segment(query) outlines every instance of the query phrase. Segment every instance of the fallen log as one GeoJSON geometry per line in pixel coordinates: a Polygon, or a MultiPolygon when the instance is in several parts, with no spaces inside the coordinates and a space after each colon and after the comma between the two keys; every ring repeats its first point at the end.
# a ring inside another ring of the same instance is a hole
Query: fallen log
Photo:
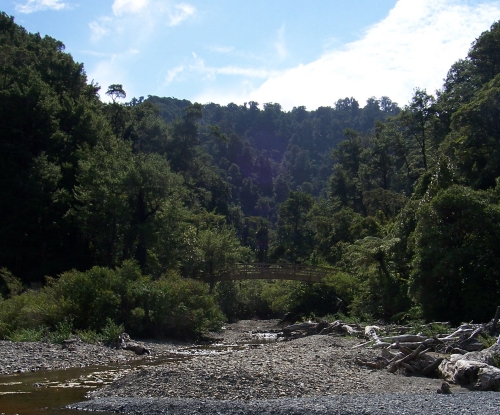
{"type": "Polygon", "coordinates": [[[440,337],[438,338],[442,341],[451,340],[455,340],[464,336],[465,334],[469,334],[473,332],[475,330],[469,324],[465,324],[461,326],[456,330],[456,331],[444,337],[440,337]]]}
{"type": "Polygon", "coordinates": [[[427,376],[430,375],[435,372],[440,365],[444,358],[437,358],[430,364],[423,369],[421,373],[423,376],[427,376]]]}
{"type": "Polygon", "coordinates": [[[425,350],[425,345],[421,344],[418,348],[411,353],[400,359],[392,363],[389,368],[389,372],[394,373],[398,368],[401,365],[417,358],[421,352],[425,350]]]}
{"type": "Polygon", "coordinates": [[[350,326],[345,324],[341,326],[341,328],[345,333],[346,331],[349,335],[353,335],[358,333],[359,332],[355,330],[350,326]]]}
{"type": "Polygon", "coordinates": [[[306,322],[302,322],[304,323],[290,325],[286,327],[283,328],[283,332],[303,331],[307,331],[308,330],[316,327],[318,323],[306,322]]]}
{"type": "Polygon", "coordinates": [[[413,335],[399,335],[395,336],[389,336],[380,338],[380,341],[385,342],[389,342],[393,343],[396,342],[403,343],[422,342],[428,339],[430,337],[425,336],[413,335]]]}
{"type": "Polygon", "coordinates": [[[366,326],[365,329],[365,337],[371,339],[371,341],[367,343],[372,343],[373,341],[372,347],[386,347],[390,345],[390,343],[381,341],[377,333],[377,331],[381,329],[377,326],[366,326]]]}
{"type": "Polygon", "coordinates": [[[463,355],[457,354],[453,354],[449,360],[445,360],[439,365],[438,370],[441,376],[445,379],[458,384],[469,385],[479,390],[500,390],[500,369],[492,365],[497,364],[496,360],[500,353],[500,345],[494,345],[487,349],[479,352],[470,352],[463,355]]]}

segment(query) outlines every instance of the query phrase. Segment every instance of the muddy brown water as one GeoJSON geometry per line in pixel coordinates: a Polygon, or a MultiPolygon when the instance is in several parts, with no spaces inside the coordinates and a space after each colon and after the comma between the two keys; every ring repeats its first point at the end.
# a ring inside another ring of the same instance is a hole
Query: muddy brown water
{"type": "MultiPolygon", "coordinates": [[[[187,347],[176,353],[129,362],[78,368],[70,368],[62,370],[29,372],[7,375],[0,375],[0,415],[82,415],[81,411],[63,409],[68,404],[84,401],[87,393],[110,383],[129,372],[145,366],[154,366],[176,362],[187,359],[195,355],[227,352],[235,349],[239,350],[248,347],[258,347],[263,344],[276,341],[276,337],[258,337],[249,341],[230,345],[224,344],[217,344],[187,347]]],[[[98,412],[103,415],[113,415],[110,413],[98,412]]]]}

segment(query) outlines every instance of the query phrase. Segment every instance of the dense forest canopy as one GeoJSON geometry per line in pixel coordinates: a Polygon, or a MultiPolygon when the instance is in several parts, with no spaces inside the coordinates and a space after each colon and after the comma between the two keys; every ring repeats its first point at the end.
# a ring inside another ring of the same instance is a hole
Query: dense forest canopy
{"type": "MultiPolygon", "coordinates": [[[[310,111],[301,106],[285,112],[278,103],[206,104],[153,96],[127,99],[122,84],[110,85],[106,91],[88,81],[82,64],[74,62],[60,41],[28,32],[3,12],[0,16],[0,261],[2,283],[1,320],[15,310],[22,315],[28,295],[69,306],[46,318],[38,316],[37,324],[55,325],[63,313],[73,316],[75,328],[102,327],[106,321],[92,322],[82,317],[84,301],[99,298],[104,315],[143,334],[166,329],[152,311],[170,318],[173,311],[146,301],[169,290],[190,290],[199,306],[196,330],[221,316],[219,308],[230,318],[295,310],[306,313],[343,313],[387,319],[421,318],[458,321],[489,318],[500,297],[500,195],[497,185],[500,178],[500,23],[495,23],[472,44],[468,55],[451,66],[442,88],[434,95],[416,87],[412,99],[401,107],[387,97],[371,98],[362,106],[353,98],[338,99],[333,105],[310,111]],[[243,261],[288,261],[332,267],[337,271],[320,285],[281,282],[219,283],[212,293],[195,281],[222,273],[229,265],[243,261]],[[71,285],[80,280],[96,291],[71,302],[71,285]],[[139,293],[141,284],[150,287],[151,297],[139,293]],[[111,97],[109,104],[100,100],[103,93],[111,97]]],[[[0,335],[4,337],[24,323],[0,324],[0,335]]]]}

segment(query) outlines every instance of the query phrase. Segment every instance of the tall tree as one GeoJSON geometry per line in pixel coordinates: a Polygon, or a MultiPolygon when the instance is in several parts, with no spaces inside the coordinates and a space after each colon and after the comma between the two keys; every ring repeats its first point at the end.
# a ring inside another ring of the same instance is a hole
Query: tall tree
{"type": "Polygon", "coordinates": [[[430,95],[424,90],[417,88],[414,93],[409,105],[405,107],[401,114],[401,124],[404,126],[407,137],[412,140],[417,144],[421,154],[422,160],[422,166],[424,171],[428,170],[429,145],[432,144],[430,141],[432,137],[432,121],[435,111],[433,105],[435,101],[434,97],[430,95]]]}

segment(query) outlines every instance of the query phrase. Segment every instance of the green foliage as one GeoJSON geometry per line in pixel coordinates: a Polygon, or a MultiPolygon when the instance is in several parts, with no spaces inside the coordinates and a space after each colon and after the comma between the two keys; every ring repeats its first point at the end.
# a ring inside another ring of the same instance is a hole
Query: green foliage
{"type": "Polygon", "coordinates": [[[102,341],[102,337],[100,334],[93,330],[75,330],[75,334],[84,342],[92,344],[98,344],[102,341]]]}
{"type": "Polygon", "coordinates": [[[455,322],[475,320],[486,321],[489,317],[489,310],[494,309],[500,292],[498,269],[500,269],[499,258],[500,212],[497,204],[492,204],[489,193],[469,189],[455,185],[438,193],[430,202],[421,205],[417,215],[415,262],[410,287],[416,299],[421,305],[426,319],[443,319],[455,322]]]}
{"type": "Polygon", "coordinates": [[[197,336],[207,329],[216,329],[221,324],[223,317],[214,300],[209,294],[207,285],[197,281],[181,278],[174,274],[154,280],[141,274],[137,264],[126,261],[123,266],[114,270],[96,267],[86,272],[72,271],[65,273],[57,280],[51,279],[45,287],[38,291],[29,291],[0,302],[0,325],[3,337],[36,331],[45,326],[49,332],[46,337],[51,341],[59,342],[68,337],[74,332],[81,333],[86,337],[107,341],[113,340],[125,329],[132,335],[140,335],[160,338],[170,336],[197,336]]]}
{"type": "Polygon", "coordinates": [[[263,295],[267,282],[262,280],[248,280],[244,281],[218,282],[215,288],[215,296],[221,310],[229,321],[234,321],[238,319],[250,319],[255,317],[264,318],[268,318],[275,315],[269,303],[263,295]]]}
{"type": "Polygon", "coordinates": [[[205,284],[178,276],[212,281],[239,261],[275,259],[337,267],[337,271],[319,285],[288,281],[221,283],[215,287],[215,297],[228,318],[276,315],[291,310],[305,315],[346,312],[357,318],[484,320],[500,294],[498,264],[500,148],[500,86],[499,21],[474,42],[467,57],[454,64],[436,98],[419,88],[402,111],[387,97],[368,99],[364,107],[349,97],[311,112],[300,106],[286,113],[278,103],[212,104],[202,105],[172,98],[140,97],[123,104],[126,94],[121,84],[111,84],[106,92],[112,103],[101,103],[98,86],[87,81],[82,64],[74,62],[59,40],[28,33],[4,13],[0,13],[0,69],[0,213],[0,338],[38,338],[40,333],[58,340],[73,331],[97,342],[122,326],[132,334],[148,336],[193,335],[218,324],[223,316],[205,284]],[[39,291],[26,289],[41,286],[45,275],[52,276],[39,291]]]}
{"type": "Polygon", "coordinates": [[[21,279],[15,277],[9,270],[4,267],[0,269],[0,277],[3,282],[5,286],[6,290],[2,290],[4,294],[10,298],[21,293],[24,289],[21,279]]]}
{"type": "Polygon", "coordinates": [[[498,367],[496,368],[500,368],[500,353],[497,353],[493,355],[493,366],[498,367]]]}
{"type": "Polygon", "coordinates": [[[314,205],[314,198],[308,194],[303,192],[295,192],[291,191],[288,198],[280,207],[279,214],[279,220],[277,232],[277,238],[274,249],[276,254],[293,262],[298,261],[306,261],[310,256],[313,249],[313,230],[308,219],[308,215],[314,205]]]}
{"type": "Polygon", "coordinates": [[[50,332],[45,333],[44,339],[53,343],[61,343],[65,340],[71,338],[73,334],[73,324],[71,319],[65,318],[61,321],[57,322],[55,326],[55,330],[50,332]]]}
{"type": "Polygon", "coordinates": [[[393,315],[407,309],[410,304],[407,294],[407,282],[402,279],[392,258],[395,248],[400,241],[396,238],[387,238],[366,237],[349,246],[343,260],[343,268],[357,280],[355,295],[354,293],[350,307],[351,311],[356,315],[369,314],[375,317],[387,319],[393,315]]]}
{"type": "Polygon", "coordinates": [[[15,331],[10,334],[5,336],[6,340],[17,342],[34,342],[43,340],[46,332],[46,328],[42,327],[37,328],[27,328],[19,329],[15,331]]]}
{"type": "Polygon", "coordinates": [[[104,341],[110,343],[119,341],[119,336],[125,331],[124,324],[118,325],[109,317],[106,319],[106,323],[102,330],[100,338],[104,341]]]}
{"type": "MultiPolygon", "coordinates": [[[[236,236],[234,229],[224,224],[217,223],[201,225],[197,232],[192,226],[186,234],[186,252],[189,256],[182,261],[185,274],[196,278],[201,277],[207,282],[213,281],[213,278],[227,271],[232,265],[249,259],[250,253],[248,248],[242,247],[236,236]]],[[[213,217],[214,221],[220,218],[213,217]]]]}
{"type": "Polygon", "coordinates": [[[433,322],[428,324],[424,324],[421,322],[414,321],[409,323],[413,327],[409,334],[416,334],[421,333],[426,336],[430,337],[434,337],[440,334],[450,334],[450,327],[449,325],[433,322]]]}
{"type": "MultiPolygon", "coordinates": [[[[483,344],[485,348],[488,348],[494,345],[497,341],[497,337],[491,336],[487,334],[483,333],[479,336],[478,335],[478,340],[483,344]]],[[[499,367],[500,367],[500,353],[495,353],[493,356],[494,366],[499,367]]]]}

